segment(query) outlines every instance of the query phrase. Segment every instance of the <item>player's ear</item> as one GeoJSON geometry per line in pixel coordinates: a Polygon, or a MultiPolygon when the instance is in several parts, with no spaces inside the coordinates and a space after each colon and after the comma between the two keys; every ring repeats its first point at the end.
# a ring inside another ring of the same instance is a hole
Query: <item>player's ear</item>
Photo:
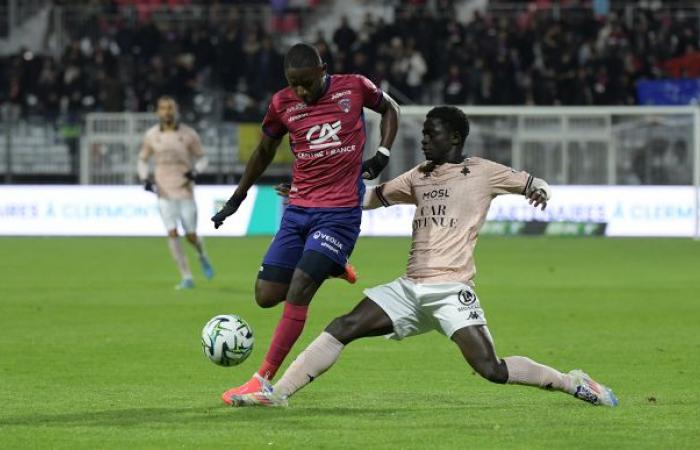
{"type": "Polygon", "coordinates": [[[461,141],[461,137],[459,133],[455,131],[455,132],[452,133],[451,142],[453,146],[460,146],[461,141]]]}
{"type": "Polygon", "coordinates": [[[321,72],[321,75],[325,76],[327,73],[327,63],[324,62],[320,67],[321,72]]]}

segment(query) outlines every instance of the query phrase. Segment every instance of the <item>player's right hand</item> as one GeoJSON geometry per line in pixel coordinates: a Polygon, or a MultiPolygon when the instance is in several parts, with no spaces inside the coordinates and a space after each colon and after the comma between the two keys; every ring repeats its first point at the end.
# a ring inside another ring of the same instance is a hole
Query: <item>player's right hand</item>
{"type": "Polygon", "coordinates": [[[527,196],[529,204],[536,208],[540,206],[542,211],[546,210],[548,199],[547,193],[542,189],[535,189],[527,196]]]}
{"type": "Polygon", "coordinates": [[[149,180],[145,180],[144,183],[144,190],[155,193],[155,187],[153,183],[149,180]]]}
{"type": "Polygon", "coordinates": [[[224,205],[221,210],[214,215],[211,219],[214,223],[215,229],[218,229],[223,223],[225,219],[235,213],[238,209],[243,200],[246,198],[246,194],[241,195],[237,195],[234,193],[228,201],[224,205]]]}

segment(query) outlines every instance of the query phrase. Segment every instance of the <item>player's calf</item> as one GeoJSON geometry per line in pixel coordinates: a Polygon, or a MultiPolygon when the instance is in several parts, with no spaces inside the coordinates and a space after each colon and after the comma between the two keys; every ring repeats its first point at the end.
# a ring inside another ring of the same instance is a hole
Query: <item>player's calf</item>
{"type": "Polygon", "coordinates": [[[450,338],[457,344],[465,359],[472,368],[483,377],[488,380],[495,383],[503,384],[508,381],[508,368],[505,362],[497,357],[495,350],[488,328],[484,325],[476,325],[472,326],[466,326],[457,330],[450,338]]]}
{"type": "Polygon", "coordinates": [[[491,382],[499,384],[505,384],[508,380],[508,371],[506,365],[502,360],[495,358],[491,359],[484,359],[470,360],[469,363],[472,368],[482,377],[491,382]]]}
{"type": "Polygon", "coordinates": [[[298,267],[294,272],[287,294],[286,300],[291,303],[299,305],[308,305],[319,288],[321,284],[311,275],[298,267]]]}

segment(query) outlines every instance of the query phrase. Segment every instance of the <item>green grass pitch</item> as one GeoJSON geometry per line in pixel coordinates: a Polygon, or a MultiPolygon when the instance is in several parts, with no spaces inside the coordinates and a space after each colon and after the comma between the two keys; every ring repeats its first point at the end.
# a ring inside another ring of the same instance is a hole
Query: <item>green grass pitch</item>
{"type": "MultiPolygon", "coordinates": [[[[563,395],[525,387],[492,385],[473,374],[451,342],[435,332],[399,343],[375,337],[350,345],[334,368],[292,399],[290,409],[230,409],[219,400],[220,392],[247,379],[263,357],[281,308],[264,310],[254,306],[252,284],[269,238],[207,239],[207,245],[218,276],[208,283],[194,266],[198,288],[191,292],[174,292],[177,276],[164,239],[118,238],[1,238],[0,249],[0,449],[45,448],[84,449],[205,448],[255,449],[264,448],[509,448],[697,448],[700,442],[700,396],[697,382],[700,365],[700,243],[689,240],[613,239],[482,238],[477,253],[477,289],[500,355],[523,354],[563,370],[580,367],[614,388],[622,404],[616,409],[597,408],[563,395]],[[248,361],[236,368],[215,367],[202,355],[199,338],[201,328],[212,315],[237,312],[250,322],[256,333],[256,348],[248,361]]],[[[361,288],[389,281],[403,272],[409,240],[362,238],[353,257],[361,278],[354,287],[336,279],[325,284],[313,302],[305,332],[290,356],[298,354],[334,316],[349,310],[362,297],[361,288]]]]}

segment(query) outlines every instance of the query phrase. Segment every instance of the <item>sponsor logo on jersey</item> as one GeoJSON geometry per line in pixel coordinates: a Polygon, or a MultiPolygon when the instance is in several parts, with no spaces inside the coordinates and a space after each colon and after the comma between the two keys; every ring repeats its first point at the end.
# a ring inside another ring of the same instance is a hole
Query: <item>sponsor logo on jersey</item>
{"type": "Polygon", "coordinates": [[[300,114],[299,114],[289,117],[288,121],[291,122],[297,121],[298,120],[309,116],[309,113],[302,113],[300,114]]]}
{"type": "Polygon", "coordinates": [[[435,226],[446,228],[455,228],[459,222],[458,218],[448,216],[447,205],[443,204],[420,205],[416,210],[412,226],[414,231],[423,228],[435,226]]]}
{"type": "Polygon", "coordinates": [[[287,114],[300,110],[306,107],[307,106],[305,103],[301,102],[302,103],[298,103],[292,106],[287,108],[285,111],[287,114]]]}
{"type": "Polygon", "coordinates": [[[309,143],[309,149],[323,149],[325,148],[340,146],[341,142],[338,134],[341,129],[341,121],[337,121],[331,124],[327,123],[320,125],[316,125],[309,129],[306,135],[306,138],[309,143]]]}
{"type": "Polygon", "coordinates": [[[327,156],[332,156],[345,153],[353,153],[356,149],[356,144],[352,144],[347,146],[329,149],[330,150],[322,150],[311,152],[299,152],[294,155],[300,159],[313,159],[322,157],[327,156]]]}
{"type": "Polygon", "coordinates": [[[450,189],[446,188],[439,188],[441,189],[436,189],[429,191],[424,192],[422,195],[422,200],[428,200],[439,199],[450,198],[450,189]]]}
{"type": "Polygon", "coordinates": [[[350,95],[353,93],[349,90],[344,90],[346,91],[341,91],[333,94],[331,97],[331,101],[335,100],[338,98],[343,97],[349,95],[350,95]]]}

